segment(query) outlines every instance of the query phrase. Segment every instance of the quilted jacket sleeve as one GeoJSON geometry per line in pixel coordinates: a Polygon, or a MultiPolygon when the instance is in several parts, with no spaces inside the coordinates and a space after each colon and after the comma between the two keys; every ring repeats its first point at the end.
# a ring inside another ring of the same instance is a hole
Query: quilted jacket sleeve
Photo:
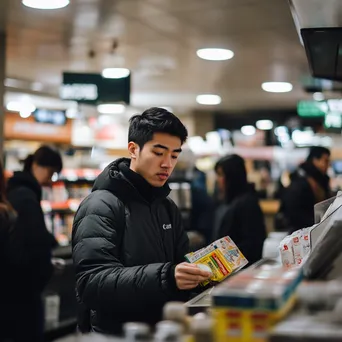
{"type": "Polygon", "coordinates": [[[119,259],[119,231],[125,228],[124,207],[120,201],[108,191],[102,190],[93,193],[82,203],[75,217],[73,229],[73,258],[75,267],[77,291],[81,299],[90,309],[120,312],[134,310],[138,304],[145,306],[150,302],[156,303],[163,303],[172,297],[172,290],[168,283],[168,275],[172,263],[159,263],[125,268],[119,259]]]}

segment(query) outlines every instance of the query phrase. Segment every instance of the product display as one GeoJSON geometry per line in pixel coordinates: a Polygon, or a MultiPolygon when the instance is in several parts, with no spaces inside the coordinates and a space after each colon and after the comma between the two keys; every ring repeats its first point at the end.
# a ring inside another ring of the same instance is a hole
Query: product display
{"type": "Polygon", "coordinates": [[[286,236],[281,242],[279,248],[281,260],[283,265],[288,268],[299,266],[303,264],[310,252],[310,234],[312,230],[317,226],[315,224],[314,226],[306,228],[296,231],[289,236],[286,236]]]}
{"type": "Polygon", "coordinates": [[[185,257],[188,262],[197,264],[202,269],[212,273],[212,277],[200,285],[205,286],[209,284],[213,285],[220,282],[233,273],[239,270],[248,264],[247,260],[230,237],[227,236],[217,240],[208,246],[197,251],[187,254],[185,257]]]}
{"type": "Polygon", "coordinates": [[[68,169],[63,171],[58,180],[53,182],[51,187],[44,187],[41,204],[43,209],[47,229],[54,235],[60,246],[69,246],[71,241],[71,232],[74,215],[83,199],[90,194],[96,177],[100,172],[100,170],[85,169],[77,170],[72,170],[68,169]]]}
{"type": "Polygon", "coordinates": [[[323,278],[330,274],[329,279],[333,279],[341,274],[342,266],[342,259],[341,255],[342,245],[342,241],[340,238],[340,233],[342,225],[342,198],[340,192],[338,196],[323,202],[314,207],[320,213],[315,216],[321,218],[321,221],[315,224],[311,227],[304,228],[296,231],[282,240],[279,247],[280,256],[283,266],[289,268],[302,267],[305,277],[312,279],[323,278]],[[322,208],[327,209],[324,214],[322,208]]]}
{"type": "Polygon", "coordinates": [[[302,278],[301,270],[287,270],[280,266],[262,264],[258,267],[252,267],[239,273],[218,286],[214,289],[212,297],[213,313],[215,329],[215,341],[222,342],[227,341],[240,342],[244,341],[265,342],[271,327],[288,313],[295,303],[295,291],[302,278]]]}

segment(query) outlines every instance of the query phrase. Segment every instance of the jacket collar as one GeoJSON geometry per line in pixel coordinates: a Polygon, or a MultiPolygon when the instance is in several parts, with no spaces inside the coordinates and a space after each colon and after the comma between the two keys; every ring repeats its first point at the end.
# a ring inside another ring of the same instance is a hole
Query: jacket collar
{"type": "Polygon", "coordinates": [[[156,200],[166,198],[170,192],[170,187],[166,184],[162,187],[158,188],[151,185],[140,175],[131,170],[130,169],[130,159],[126,158],[120,158],[108,165],[98,177],[95,183],[92,191],[101,190],[108,190],[112,192],[123,201],[132,200],[133,198],[150,203],[156,200]]]}

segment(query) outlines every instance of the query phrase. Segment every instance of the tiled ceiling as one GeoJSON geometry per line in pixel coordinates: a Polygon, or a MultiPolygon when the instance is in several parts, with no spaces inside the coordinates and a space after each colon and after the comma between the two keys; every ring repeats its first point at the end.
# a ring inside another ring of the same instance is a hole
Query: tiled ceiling
{"type": "Polygon", "coordinates": [[[9,0],[7,53],[7,77],[38,82],[42,83],[45,91],[57,94],[63,71],[88,72],[99,72],[105,67],[125,66],[132,70],[132,104],[139,107],[154,105],[169,106],[181,109],[200,108],[195,101],[196,95],[202,93],[217,93],[223,98],[219,108],[226,111],[269,108],[294,108],[298,100],[306,96],[301,87],[300,80],[309,73],[304,50],[300,43],[286,0],[72,0],[68,8],[52,11],[44,11],[25,8],[19,0],[9,0]],[[222,47],[232,49],[236,55],[232,60],[217,62],[200,60],[196,55],[196,49],[205,47],[222,47]],[[288,81],[294,83],[294,91],[286,94],[272,94],[263,92],[260,86],[263,81],[288,81]]]}

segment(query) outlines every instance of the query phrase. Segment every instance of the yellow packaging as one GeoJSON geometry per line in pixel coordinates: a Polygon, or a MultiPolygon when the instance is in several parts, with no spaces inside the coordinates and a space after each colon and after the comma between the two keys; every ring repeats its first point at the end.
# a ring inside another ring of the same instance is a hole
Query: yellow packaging
{"type": "Polygon", "coordinates": [[[215,336],[215,341],[220,342],[224,342],[228,341],[233,342],[265,342],[267,339],[267,335],[270,329],[275,322],[274,317],[274,313],[268,312],[259,312],[251,310],[238,309],[234,308],[223,308],[219,309],[215,309],[215,330],[214,328],[215,336]]]}
{"type": "Polygon", "coordinates": [[[202,264],[206,265],[212,270],[213,276],[208,280],[201,283],[202,286],[205,286],[212,282],[217,283],[215,282],[220,282],[232,273],[233,269],[231,264],[227,262],[221,250],[216,248],[216,249],[207,254],[193,263],[198,264],[202,264]]]}
{"type": "Polygon", "coordinates": [[[233,272],[238,270],[247,265],[248,261],[241,252],[229,236],[227,236],[217,240],[208,246],[197,251],[189,253],[185,257],[190,263],[201,264],[209,267],[213,275],[211,279],[200,284],[204,287],[210,283],[216,283],[220,282],[230,275],[233,272]]]}
{"type": "Polygon", "coordinates": [[[259,308],[252,309],[248,309],[228,307],[216,307],[212,309],[214,320],[214,337],[216,342],[267,342],[268,335],[273,326],[287,314],[295,304],[295,296],[293,295],[285,305],[279,310],[275,311],[258,309],[259,308]]]}
{"type": "Polygon", "coordinates": [[[248,261],[233,241],[229,236],[226,236],[222,238],[217,240],[209,246],[214,246],[220,249],[220,250],[223,254],[225,258],[230,264],[232,268],[234,271],[243,267],[247,265],[248,261]]]}

